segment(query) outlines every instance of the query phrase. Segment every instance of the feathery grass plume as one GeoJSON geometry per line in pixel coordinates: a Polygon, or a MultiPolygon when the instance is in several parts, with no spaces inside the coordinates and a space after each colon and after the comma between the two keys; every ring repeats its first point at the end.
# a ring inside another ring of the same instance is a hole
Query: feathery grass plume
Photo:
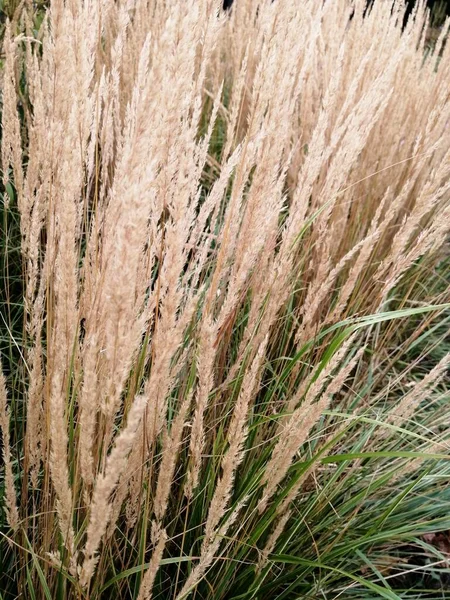
{"type": "MultiPolygon", "coordinates": [[[[1,120],[2,126],[1,152],[2,168],[2,180],[5,187],[11,182],[9,172],[11,166],[14,176],[14,182],[18,195],[19,206],[23,209],[22,202],[23,172],[22,167],[22,145],[20,129],[21,126],[17,109],[16,76],[16,49],[21,40],[20,37],[13,39],[11,28],[11,23],[7,20],[4,33],[3,50],[5,54],[4,72],[2,79],[2,116],[1,120]]],[[[8,207],[9,195],[5,193],[4,198],[8,207]]]]}
{"type": "Polygon", "coordinates": [[[268,538],[264,547],[260,554],[258,559],[257,570],[260,571],[265,567],[268,561],[270,555],[273,551],[277,543],[279,538],[283,532],[285,527],[291,516],[291,511],[287,510],[281,517],[278,521],[275,527],[268,538]]]}
{"type": "Polygon", "coordinates": [[[412,390],[403,397],[397,405],[389,413],[386,421],[400,428],[413,415],[417,408],[428,395],[440,384],[448,372],[450,361],[450,354],[446,354],[439,362],[422,380],[415,384],[412,390]]]}
{"type": "MultiPolygon", "coordinates": [[[[116,168],[117,176],[111,189],[108,209],[103,226],[105,241],[102,245],[101,264],[90,264],[93,274],[88,276],[97,290],[93,305],[86,319],[85,350],[83,354],[86,363],[81,399],[81,421],[82,441],[80,445],[82,472],[87,483],[92,483],[95,470],[92,455],[93,433],[97,412],[101,411],[104,423],[103,443],[107,446],[111,437],[113,420],[121,402],[121,395],[149,315],[143,310],[145,291],[137,295],[137,265],[129,258],[133,255],[139,256],[147,236],[146,225],[153,201],[152,182],[155,171],[153,163],[148,163],[144,177],[140,176],[140,162],[147,153],[145,136],[138,142],[135,134],[136,128],[140,127],[145,96],[144,87],[148,69],[150,42],[148,38],[141,52],[139,69],[132,102],[127,116],[125,140],[116,168]],[[120,217],[126,203],[131,203],[127,219],[120,217]],[[98,372],[105,384],[100,396],[98,387],[98,372]],[[114,238],[110,235],[114,228],[114,238]]],[[[83,298],[82,305],[88,304],[83,298]]]]}
{"type": "Polygon", "coordinates": [[[167,533],[163,530],[159,533],[159,537],[152,554],[149,565],[139,589],[138,600],[151,600],[152,596],[152,590],[157,572],[162,558],[167,540],[167,533]]]}
{"type": "MultiPolygon", "coordinates": [[[[49,426],[51,433],[50,441],[49,464],[53,487],[57,496],[56,507],[59,520],[61,533],[65,545],[71,556],[75,557],[75,537],[72,523],[73,497],[69,481],[68,452],[68,436],[66,427],[65,388],[67,384],[63,377],[63,370],[61,366],[51,374],[49,396],[47,401],[50,413],[49,426]]],[[[57,359],[55,353],[53,360],[57,359]]],[[[63,351],[60,346],[58,350],[63,351]]]]}
{"type": "Polygon", "coordinates": [[[309,375],[301,382],[297,390],[287,402],[283,408],[286,413],[283,419],[280,419],[278,427],[278,435],[282,434],[286,422],[292,421],[293,417],[293,413],[299,406],[302,401],[305,406],[312,403],[315,399],[319,397],[324,388],[328,385],[329,380],[334,370],[339,366],[346,356],[351,350],[353,344],[357,338],[357,334],[353,333],[341,344],[337,348],[328,361],[324,359],[316,365],[309,375]]]}
{"type": "Polygon", "coordinates": [[[181,590],[177,595],[175,600],[181,600],[187,597],[198,584],[213,561],[227,532],[232,526],[238,517],[241,511],[248,501],[248,497],[244,497],[227,517],[223,524],[219,526],[212,537],[202,545],[202,551],[198,562],[192,570],[186,580],[181,590]]]}
{"type": "MultiPolygon", "coordinates": [[[[304,471],[297,479],[283,499],[276,507],[276,516],[275,525],[267,539],[263,548],[258,556],[257,571],[260,572],[266,567],[269,561],[269,557],[275,548],[279,539],[283,533],[288,522],[292,515],[292,507],[295,500],[301,493],[305,486],[307,480],[317,472],[318,463],[314,463],[304,471]]],[[[323,458],[332,452],[332,447],[329,443],[325,442],[316,453],[318,457],[323,458]]],[[[342,424],[336,427],[330,435],[338,438],[340,433],[345,430],[348,426],[345,419],[342,424]]],[[[343,382],[344,373],[338,385],[343,382]]],[[[338,389],[335,386],[334,390],[338,389]]],[[[356,361],[352,364],[355,365],[356,361]]]]}
{"type": "Polygon", "coordinates": [[[214,379],[215,343],[217,335],[217,329],[211,321],[211,319],[205,319],[202,324],[199,337],[198,366],[198,389],[195,398],[195,409],[191,427],[190,440],[190,462],[187,481],[184,488],[184,492],[188,498],[192,497],[193,492],[197,486],[202,462],[202,454],[205,442],[204,423],[204,414],[207,407],[209,394],[210,394],[214,384],[214,379]]]}
{"type": "Polygon", "coordinates": [[[297,345],[311,338],[317,325],[316,319],[318,311],[323,305],[325,299],[332,289],[332,287],[340,273],[358,252],[363,248],[373,244],[376,235],[375,233],[363,239],[350,250],[338,263],[335,268],[331,269],[328,275],[322,279],[316,284],[312,283],[309,287],[303,308],[302,326],[297,331],[295,341],[297,345]]]}
{"type": "Polygon", "coordinates": [[[186,424],[186,417],[191,403],[192,393],[186,393],[186,396],[182,402],[179,411],[172,424],[170,433],[166,432],[165,438],[163,444],[162,456],[158,478],[153,506],[154,513],[157,520],[156,530],[158,532],[166,511],[175,468],[178,456],[179,448],[182,441],[183,430],[186,424]]]}
{"type": "Polygon", "coordinates": [[[84,560],[81,571],[80,580],[82,586],[87,587],[93,575],[98,558],[97,551],[108,525],[111,513],[110,497],[116,486],[120,476],[127,467],[127,460],[131,447],[135,441],[138,428],[142,418],[147,401],[145,397],[139,395],[134,402],[129,412],[126,425],[117,437],[113,448],[106,462],[105,471],[97,477],[90,507],[90,516],[86,534],[86,542],[83,550],[84,560]]]}
{"type": "Polygon", "coordinates": [[[340,391],[349,375],[359,360],[365,348],[361,347],[349,361],[335,373],[332,380],[326,386],[324,392],[320,395],[320,390],[334,370],[338,368],[345,355],[349,350],[354,339],[352,335],[343,346],[331,359],[325,368],[308,390],[302,403],[288,418],[281,431],[265,470],[261,483],[264,487],[263,496],[258,505],[259,513],[263,512],[279,485],[286,475],[295,455],[306,440],[311,430],[318,421],[324,410],[328,408],[334,395],[340,391]]]}
{"type": "Polygon", "coordinates": [[[5,500],[5,510],[8,523],[13,530],[18,526],[19,520],[18,506],[14,481],[14,476],[12,468],[12,460],[10,442],[10,413],[7,402],[7,395],[6,382],[0,365],[0,428],[2,436],[4,470],[5,500]]]}
{"type": "Polygon", "coordinates": [[[38,477],[40,465],[44,457],[45,451],[45,446],[44,419],[42,401],[44,394],[44,379],[42,371],[42,347],[40,341],[37,337],[35,346],[31,349],[29,358],[31,365],[30,384],[27,399],[27,424],[26,433],[29,464],[30,478],[32,484],[35,488],[38,483],[38,477]]]}
{"type": "MultiPolygon", "coordinates": [[[[47,108],[48,128],[46,134],[49,140],[50,153],[47,218],[46,279],[48,343],[47,354],[47,397],[49,416],[47,435],[50,439],[50,472],[57,499],[57,511],[64,543],[72,561],[76,561],[75,550],[75,535],[73,527],[74,496],[70,481],[68,418],[67,398],[71,387],[72,366],[76,353],[76,334],[78,326],[78,271],[79,267],[78,244],[81,227],[81,205],[80,189],[84,184],[83,156],[89,134],[88,121],[85,114],[90,112],[89,88],[92,76],[93,59],[89,36],[84,45],[77,44],[77,38],[81,31],[81,14],[75,10],[62,10],[56,2],[50,10],[54,12],[53,27],[43,51],[43,78],[48,87],[47,108]],[[71,35],[67,40],[67,31],[72,31],[71,35]]],[[[95,23],[95,10],[92,16],[95,23]]]]}
{"type": "Polygon", "coordinates": [[[398,484],[398,482],[408,474],[416,472],[419,466],[423,464],[428,459],[427,455],[430,455],[429,460],[437,460],[433,455],[437,454],[441,456],[449,453],[450,448],[447,440],[444,444],[441,440],[436,442],[430,442],[419,450],[424,454],[410,461],[405,462],[395,471],[390,483],[393,484],[398,484]]]}
{"type": "Polygon", "coordinates": [[[237,469],[242,461],[243,457],[243,448],[248,432],[248,412],[254,395],[260,380],[261,374],[268,338],[266,338],[259,349],[249,369],[245,372],[241,387],[233,411],[227,433],[227,439],[228,447],[221,461],[221,468],[222,474],[217,483],[209,508],[205,528],[205,540],[202,547],[204,551],[208,552],[208,546],[215,537],[217,527],[226,510],[227,505],[231,496],[237,469]]]}
{"type": "MultiPolygon", "coordinates": [[[[350,269],[346,280],[341,287],[336,303],[332,311],[326,319],[328,323],[338,322],[347,306],[350,299],[357,289],[359,280],[369,260],[371,255],[383,232],[383,224],[380,224],[380,219],[387,202],[392,198],[392,190],[388,188],[376,211],[366,236],[362,241],[360,246],[358,255],[350,269]]],[[[391,203],[390,212],[394,210],[391,203]]]]}

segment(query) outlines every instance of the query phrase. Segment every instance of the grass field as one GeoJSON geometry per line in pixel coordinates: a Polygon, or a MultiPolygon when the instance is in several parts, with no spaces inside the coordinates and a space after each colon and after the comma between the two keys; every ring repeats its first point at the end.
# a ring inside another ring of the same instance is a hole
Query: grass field
{"type": "Polygon", "coordinates": [[[450,597],[450,251],[450,48],[446,42],[449,24],[420,2],[404,27],[404,2],[377,0],[368,11],[363,0],[236,1],[227,13],[214,0],[53,0],[49,2],[3,2],[1,69],[0,369],[0,600],[146,600],[153,599],[238,600],[436,600],[450,597]]]}

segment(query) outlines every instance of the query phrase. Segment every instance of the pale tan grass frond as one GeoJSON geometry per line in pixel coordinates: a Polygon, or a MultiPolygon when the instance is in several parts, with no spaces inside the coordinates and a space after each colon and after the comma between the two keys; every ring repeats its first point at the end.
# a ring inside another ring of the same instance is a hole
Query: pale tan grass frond
{"type": "MultiPolygon", "coordinates": [[[[8,19],[5,27],[3,49],[6,56],[2,81],[2,137],[1,146],[2,178],[4,187],[10,182],[9,172],[11,167],[14,175],[14,182],[18,195],[19,208],[26,213],[23,203],[23,181],[21,127],[17,109],[16,74],[16,49],[21,40],[20,38],[13,39],[10,21],[8,19]]],[[[9,194],[4,194],[6,206],[9,202],[9,194]]],[[[25,222],[23,226],[26,230],[29,225],[25,222]]]]}
{"type": "Polygon", "coordinates": [[[97,477],[90,507],[90,516],[86,536],[86,543],[83,550],[84,560],[81,571],[80,581],[83,586],[87,587],[93,575],[98,558],[98,548],[105,533],[111,516],[111,506],[110,497],[116,486],[122,472],[126,469],[128,455],[132,446],[136,439],[136,434],[147,402],[145,397],[139,396],[134,402],[129,412],[126,425],[116,439],[113,449],[107,459],[105,471],[97,477]]]}
{"type": "Polygon", "coordinates": [[[192,393],[187,393],[180,407],[179,412],[173,421],[170,432],[166,434],[163,444],[162,456],[153,506],[154,513],[158,523],[161,524],[166,511],[172,483],[180,445],[182,441],[183,430],[186,424],[186,417],[191,403],[192,397],[192,393]]]}
{"type": "Polygon", "coordinates": [[[245,497],[239,501],[231,513],[226,519],[224,523],[215,531],[213,537],[207,540],[203,543],[200,557],[198,562],[192,570],[179,593],[174,600],[181,600],[189,595],[202,578],[214,559],[219,549],[223,539],[238,517],[241,511],[249,500],[245,497]]]}
{"type": "Polygon", "coordinates": [[[435,388],[440,384],[447,373],[450,365],[450,355],[446,354],[439,362],[422,380],[414,384],[413,388],[409,393],[405,394],[398,404],[388,413],[387,421],[395,426],[400,427],[404,424],[411,418],[418,407],[435,388]]]}
{"type": "Polygon", "coordinates": [[[147,571],[146,571],[139,590],[138,600],[151,600],[152,596],[152,590],[155,579],[164,551],[167,540],[167,535],[164,530],[159,533],[159,537],[154,548],[147,571]]]}
{"type": "Polygon", "coordinates": [[[12,468],[12,459],[10,441],[10,412],[7,401],[7,395],[6,382],[0,364],[0,427],[2,438],[5,487],[5,509],[7,520],[11,528],[14,529],[19,525],[19,518],[17,498],[14,481],[14,476],[12,468]]]}
{"type": "Polygon", "coordinates": [[[184,488],[184,492],[188,498],[192,497],[193,492],[197,486],[202,463],[202,455],[205,441],[204,422],[204,416],[207,408],[209,396],[213,388],[214,384],[215,343],[217,331],[210,319],[206,318],[203,322],[200,330],[200,334],[198,356],[198,388],[195,395],[195,406],[190,435],[190,461],[187,481],[184,488]]]}
{"type": "Polygon", "coordinates": [[[229,445],[221,461],[222,474],[217,483],[209,508],[205,528],[205,540],[203,546],[206,547],[215,536],[215,532],[223,516],[232,493],[236,472],[243,459],[243,448],[248,432],[248,412],[255,393],[259,384],[268,338],[266,338],[259,348],[254,360],[244,375],[241,388],[234,407],[227,433],[227,441],[229,445]]]}
{"type": "Polygon", "coordinates": [[[335,355],[330,361],[326,368],[317,378],[307,392],[303,401],[283,423],[278,440],[275,445],[270,459],[267,464],[261,484],[264,488],[262,497],[259,503],[258,508],[260,513],[264,511],[269,501],[276,491],[278,486],[284,478],[296,454],[308,437],[312,429],[320,418],[324,410],[328,408],[334,395],[340,391],[364,351],[364,347],[359,348],[353,357],[342,367],[335,374],[328,384],[327,379],[340,364],[354,341],[353,335],[335,355]],[[319,392],[324,385],[326,385],[323,394],[319,392]]]}

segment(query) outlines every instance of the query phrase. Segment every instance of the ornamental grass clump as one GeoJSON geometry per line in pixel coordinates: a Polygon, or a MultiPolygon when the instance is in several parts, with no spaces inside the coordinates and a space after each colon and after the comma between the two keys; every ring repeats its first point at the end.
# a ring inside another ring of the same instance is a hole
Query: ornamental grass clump
{"type": "Polygon", "coordinates": [[[52,0],[46,8],[26,1],[18,5],[3,34],[1,138],[2,198],[0,427],[4,462],[0,477],[0,598],[64,599],[237,598],[413,598],[405,582],[405,546],[418,548],[431,565],[417,584],[426,588],[448,559],[422,536],[450,529],[448,510],[450,311],[448,235],[450,231],[450,53],[447,21],[432,48],[427,46],[429,14],[420,0],[406,21],[404,1],[326,0],[238,0],[225,12],[218,1],[52,0]]]}

